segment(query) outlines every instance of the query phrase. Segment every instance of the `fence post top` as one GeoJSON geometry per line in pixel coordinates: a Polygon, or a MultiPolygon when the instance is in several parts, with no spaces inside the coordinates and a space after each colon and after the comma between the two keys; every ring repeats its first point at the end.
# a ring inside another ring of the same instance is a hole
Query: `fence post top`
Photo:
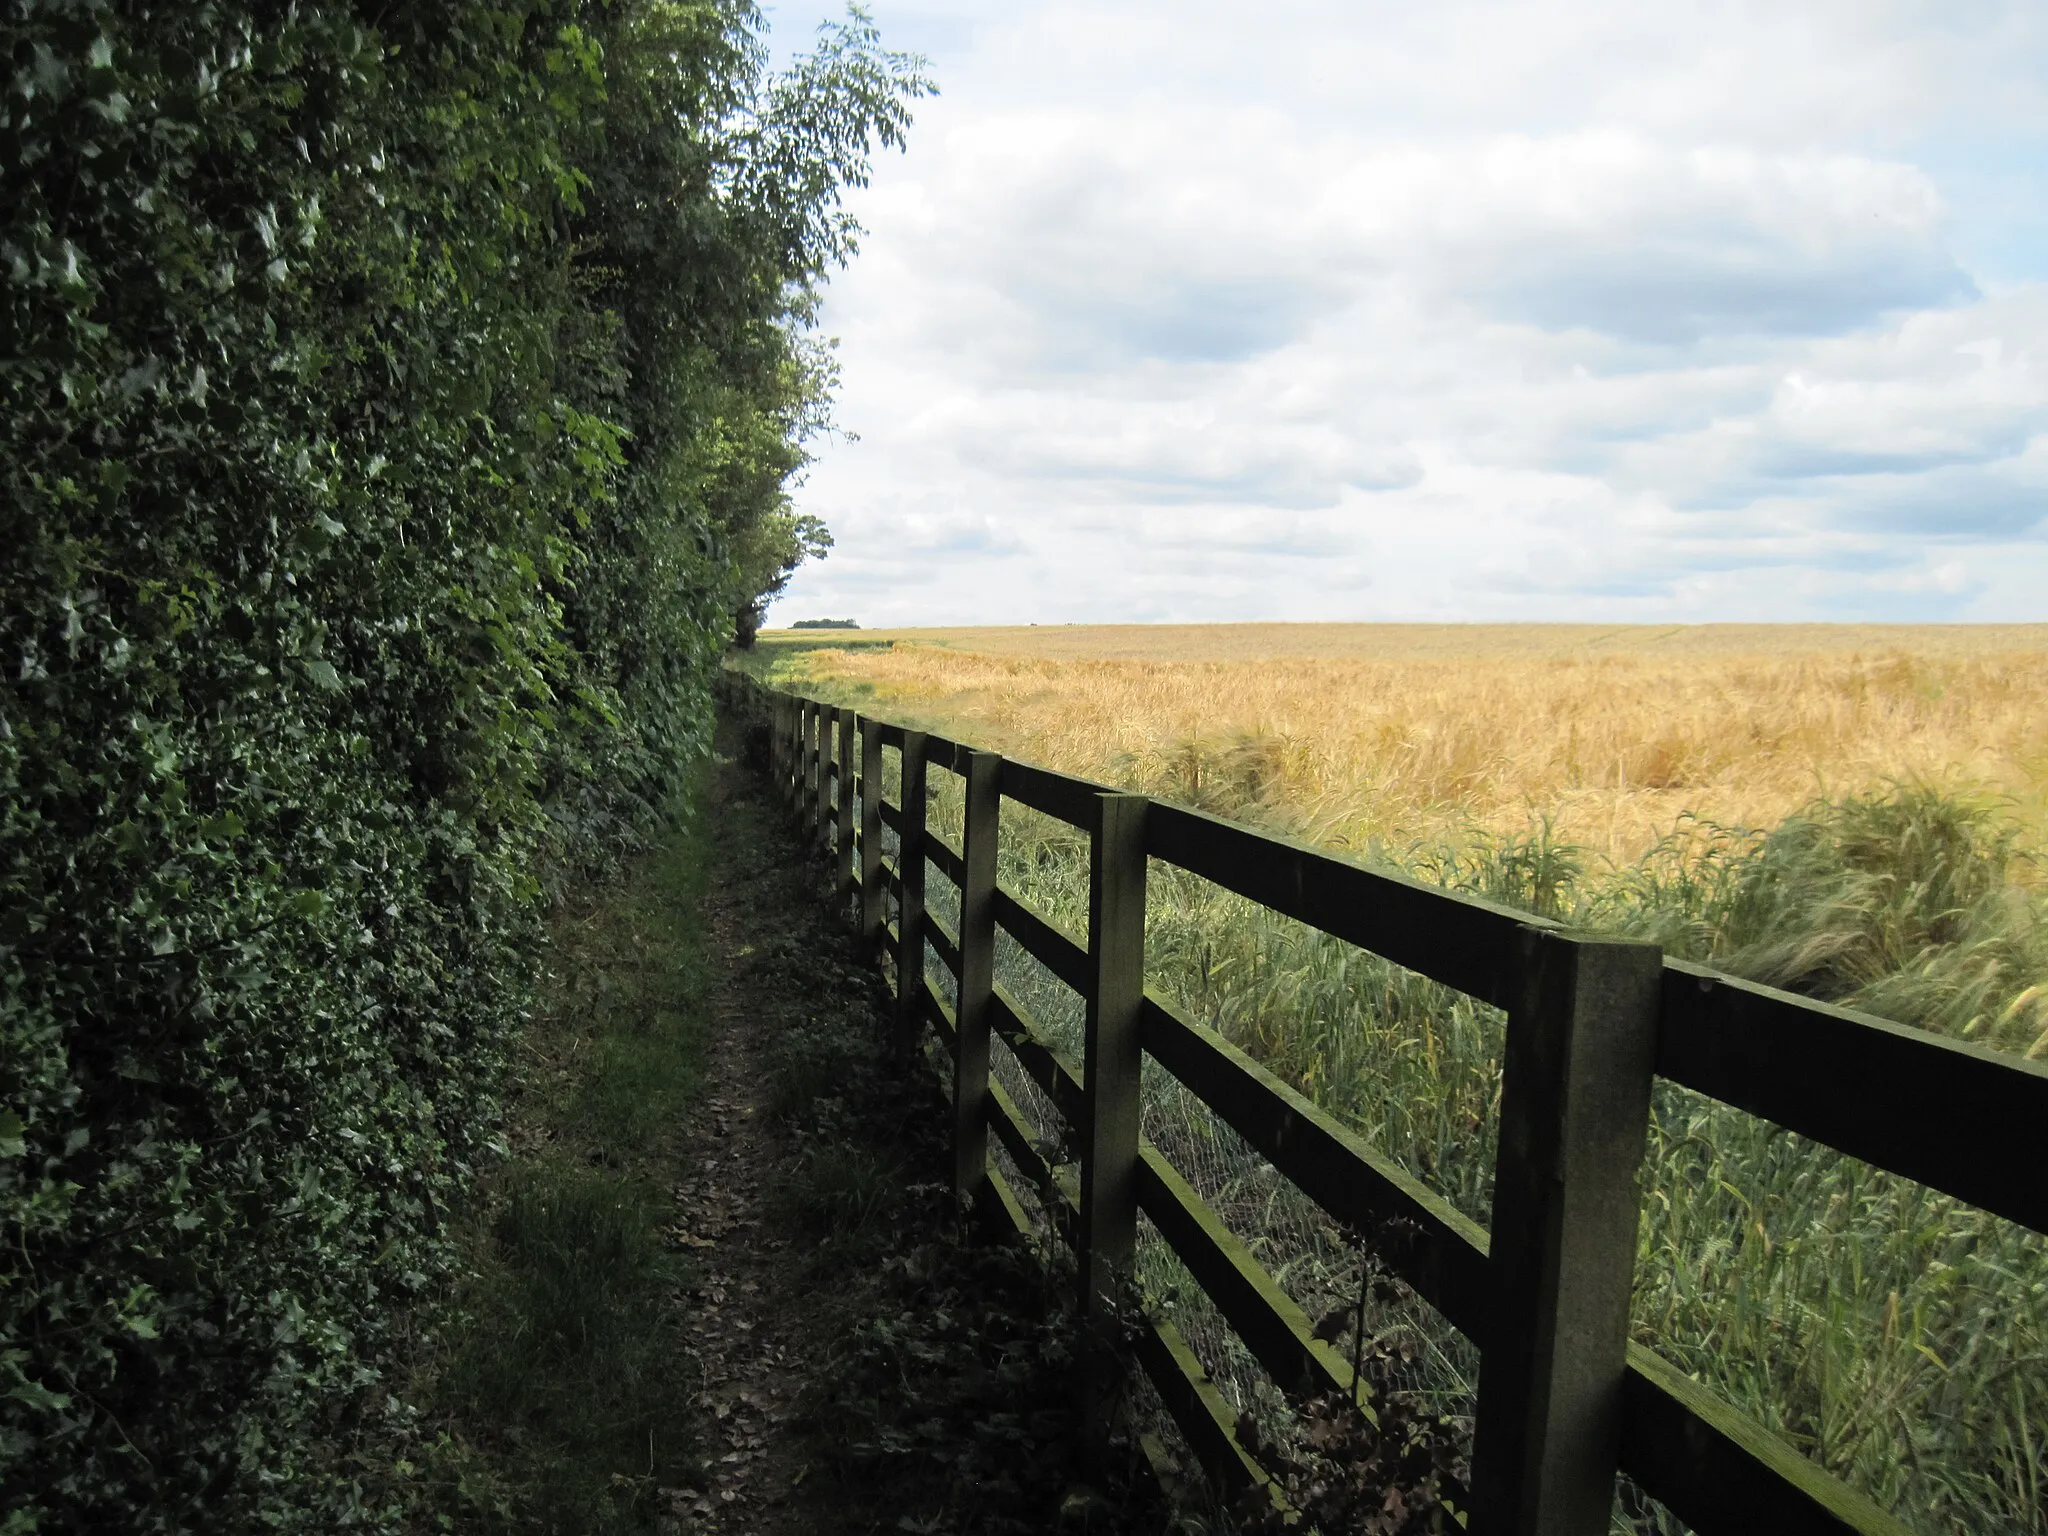
{"type": "Polygon", "coordinates": [[[1530,920],[1520,925],[1525,945],[1536,946],[1552,944],[1566,947],[1575,952],[1598,950],[1613,952],[1629,952],[1653,958],[1648,963],[1661,966],[1663,954],[1662,946],[1657,941],[1626,937],[1591,929],[1578,928],[1530,920]]]}
{"type": "Polygon", "coordinates": [[[1148,796],[1138,793],[1119,791],[1099,791],[1093,794],[1091,823],[1087,830],[1091,836],[1100,836],[1107,818],[1115,816],[1128,825],[1143,817],[1144,810],[1151,802],[1148,796]]]}

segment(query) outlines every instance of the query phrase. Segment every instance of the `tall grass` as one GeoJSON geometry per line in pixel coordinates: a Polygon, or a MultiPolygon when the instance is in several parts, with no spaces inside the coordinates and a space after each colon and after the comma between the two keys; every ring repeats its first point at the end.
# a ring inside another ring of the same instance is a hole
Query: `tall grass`
{"type": "MultiPolygon", "coordinates": [[[[1659,1083],[1643,1174],[1634,1334],[1924,1532],[1971,1536],[2048,1531],[2048,1240],[1677,1087],[1659,1083]]],[[[1810,798],[1760,831],[1685,814],[1634,856],[1618,861],[1571,841],[1557,821],[1527,816],[1520,827],[1462,826],[1419,839],[1367,838],[1352,850],[1385,865],[1584,925],[1656,939],[1672,954],[2037,1059],[2048,1053],[2048,926],[2023,805],[1990,789],[1965,790],[1907,778],[1810,798]]],[[[1308,1093],[1482,1224],[1490,1216],[1503,1018],[1494,1010],[1178,871],[1154,865],[1148,916],[1149,981],[1308,1093]]],[[[1348,1247],[1274,1172],[1168,1081],[1148,1079],[1147,1129],[1313,1314],[1353,1283],[1348,1247]]],[[[1127,780],[1219,812],[1313,833],[1316,810],[1288,805],[1255,741],[1185,741],[1127,780]]],[[[1070,830],[1006,807],[999,873],[1005,885],[1078,933],[1086,922],[1085,846],[1070,830]]],[[[1269,1411],[1274,1395],[1155,1243],[1142,1274],[1242,1408],[1269,1411]]],[[[1381,1311],[1374,1324],[1423,1335],[1422,1385],[1454,1412],[1469,1406],[1475,1354],[1417,1303],[1381,1311]]],[[[998,974],[1066,1041],[1078,1041],[1078,1001],[1012,945],[1001,945],[998,974]]],[[[949,775],[934,773],[937,825],[957,837],[957,794],[949,775]]],[[[1635,1500],[1617,1522],[1675,1532],[1670,1516],[1635,1500]]],[[[970,713],[944,717],[931,699],[924,719],[979,741],[970,713]]],[[[932,872],[934,909],[945,910],[944,880],[932,872]]]]}
{"type": "Polygon", "coordinates": [[[2048,930],[2036,889],[2034,860],[2020,845],[2021,829],[1994,796],[1909,782],[1876,794],[1815,803],[1760,837],[1693,822],[1615,878],[1579,897],[1577,919],[1641,934],[1681,957],[1708,960],[1745,977],[2037,1058],[2048,1048],[2048,930]]]}
{"type": "MultiPolygon", "coordinates": [[[[2039,1532],[2048,1517],[2048,1245],[2041,1237],[1669,1084],[1658,1084],[1645,1169],[1635,1305],[1636,1335],[1927,1532],[2039,1532]]],[[[2037,1004],[2048,966],[2048,930],[2035,897],[2006,879],[2012,836],[1993,808],[1910,787],[1811,807],[1762,838],[1707,833],[1680,863],[1670,848],[1642,866],[1590,877],[1576,852],[1540,836],[1482,843],[1414,866],[1493,897],[1542,906],[1571,921],[1639,932],[1745,975],[2038,1056],[2048,1038],[2037,1004]]],[[[1502,1021],[1498,1014],[1386,962],[1162,869],[1148,938],[1155,983],[1319,1100],[1481,1222],[1490,1212],[1502,1021]]]]}

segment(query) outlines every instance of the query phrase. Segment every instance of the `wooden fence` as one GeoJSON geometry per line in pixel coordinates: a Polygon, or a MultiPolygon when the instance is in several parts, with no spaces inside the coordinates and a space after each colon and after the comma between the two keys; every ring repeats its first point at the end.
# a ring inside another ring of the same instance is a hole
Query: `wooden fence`
{"type": "MultiPolygon", "coordinates": [[[[998,1219],[1026,1229],[1029,1219],[989,1157],[990,1132],[1048,1199],[1076,1258],[1083,1317],[1103,1321],[1132,1260],[1142,1210],[1249,1351],[1291,1397],[1353,1393],[1352,1367],[1140,1130],[1139,1071],[1147,1054],[1342,1226],[1401,1234],[1379,1257],[1480,1349],[1470,1530],[1477,1536],[1604,1536],[1620,1471],[1703,1536],[1814,1533],[1907,1536],[1895,1518],[1628,1336],[1637,1224],[1636,1172],[1645,1150],[1652,1079],[1660,1076],[2040,1232],[2048,1229],[2048,1068],[1664,958],[1657,946],[1572,934],[1543,919],[1377,871],[1212,818],[789,694],[763,691],[775,785],[830,847],[865,936],[893,954],[905,1035],[933,1028],[952,1054],[957,1188],[998,1219]],[[1492,1230],[1483,1229],[1212,1031],[1193,1024],[1144,986],[1145,882],[1155,858],[1504,1010],[1507,1017],[1492,1230]],[[1071,937],[996,883],[999,808],[1006,798],[1084,832],[1090,848],[1086,942],[1071,937]],[[1084,1061],[1072,1064],[992,975],[997,927],[1086,1000],[1084,1061]],[[1079,1184],[1058,1182],[1013,1101],[989,1075],[991,1035],[999,1036],[1069,1126],[1079,1150],[1079,1184]],[[958,774],[964,791],[964,845],[955,849],[925,826],[931,768],[958,774]],[[928,862],[958,886],[957,932],[925,909],[928,862]],[[952,1007],[926,976],[926,943],[958,982],[952,1007]],[[900,751],[900,804],[882,796],[884,747],[900,751]],[[883,827],[896,831],[899,857],[884,858],[883,827]]],[[[1222,1486],[1285,1499],[1237,1434],[1236,1417],[1169,1320],[1144,1319],[1136,1355],[1190,1448],[1222,1486]]]]}

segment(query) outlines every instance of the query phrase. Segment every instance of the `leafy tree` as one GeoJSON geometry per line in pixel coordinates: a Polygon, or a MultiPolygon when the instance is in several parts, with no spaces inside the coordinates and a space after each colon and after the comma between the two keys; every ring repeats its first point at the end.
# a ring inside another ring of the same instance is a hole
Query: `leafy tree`
{"type": "Polygon", "coordinates": [[[741,601],[735,611],[735,640],[740,647],[750,649],[770,602],[786,588],[789,579],[805,558],[821,558],[831,546],[832,538],[822,521],[811,515],[787,509],[764,519],[751,530],[738,550],[734,564],[741,601]]]}
{"type": "Polygon", "coordinates": [[[8,60],[0,176],[0,1044],[0,1529],[332,1529],[385,1523],[353,1450],[395,1411],[380,1375],[390,1314],[443,1268],[442,1217],[490,1152],[504,1060],[530,993],[544,892],[642,834],[708,736],[708,688],[740,591],[787,550],[787,486],[823,420],[829,376],[809,335],[820,284],[858,235],[840,200],[876,147],[900,144],[923,79],[857,12],[782,79],[767,78],[759,14],[743,0],[421,0],[407,7],[15,0],[0,19],[8,60]]]}

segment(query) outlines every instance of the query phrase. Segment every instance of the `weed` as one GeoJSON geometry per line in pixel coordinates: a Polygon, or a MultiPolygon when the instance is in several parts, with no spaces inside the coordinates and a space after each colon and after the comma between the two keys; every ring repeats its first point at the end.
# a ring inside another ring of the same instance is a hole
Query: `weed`
{"type": "Polygon", "coordinates": [[[792,1211],[805,1228],[819,1235],[820,1244],[834,1247],[833,1260],[844,1263],[850,1254],[867,1252],[885,1235],[907,1173],[899,1157],[860,1145],[811,1143],[800,1148],[785,1188],[792,1211]]]}
{"type": "Polygon", "coordinates": [[[768,1046],[768,1067],[770,1082],[769,1108],[778,1118],[796,1125],[815,1117],[819,1103],[842,1097],[872,1065],[865,1043],[853,1036],[840,1021],[814,1019],[782,1031],[768,1046]]]}
{"type": "MultiPolygon", "coordinates": [[[[1240,1435],[1276,1476],[1289,1504],[1313,1531],[1371,1536],[1451,1536],[1464,1530],[1470,1514],[1469,1469],[1464,1443],[1469,1427],[1445,1415],[1416,1389],[1422,1346],[1410,1327],[1376,1327],[1375,1320],[1413,1301],[1413,1293],[1379,1259],[1375,1243],[1347,1232],[1356,1254],[1355,1300],[1331,1309],[1316,1326],[1316,1336],[1341,1345],[1348,1333],[1354,1384],[1351,1395],[1323,1394],[1301,1404],[1276,1427],[1249,1413],[1240,1417],[1240,1435]]],[[[1288,1528],[1269,1498],[1246,1499],[1243,1526],[1249,1536],[1278,1536],[1288,1528]]],[[[1376,1236],[1378,1243],[1408,1241],[1415,1235],[1395,1222],[1376,1236]]]]}
{"type": "Polygon", "coordinates": [[[627,1175],[583,1168],[558,1158],[512,1169],[497,1192],[484,1246],[449,1332],[437,1397],[473,1439],[494,1447],[503,1465],[498,1481],[525,1522],[597,1532],[653,1529],[655,1489],[690,1480],[698,1458],[685,1430],[687,1397],[677,1365],[682,1343],[671,1297],[684,1279],[680,1264],[659,1240],[660,1208],[642,1181],[627,1175]]]}

